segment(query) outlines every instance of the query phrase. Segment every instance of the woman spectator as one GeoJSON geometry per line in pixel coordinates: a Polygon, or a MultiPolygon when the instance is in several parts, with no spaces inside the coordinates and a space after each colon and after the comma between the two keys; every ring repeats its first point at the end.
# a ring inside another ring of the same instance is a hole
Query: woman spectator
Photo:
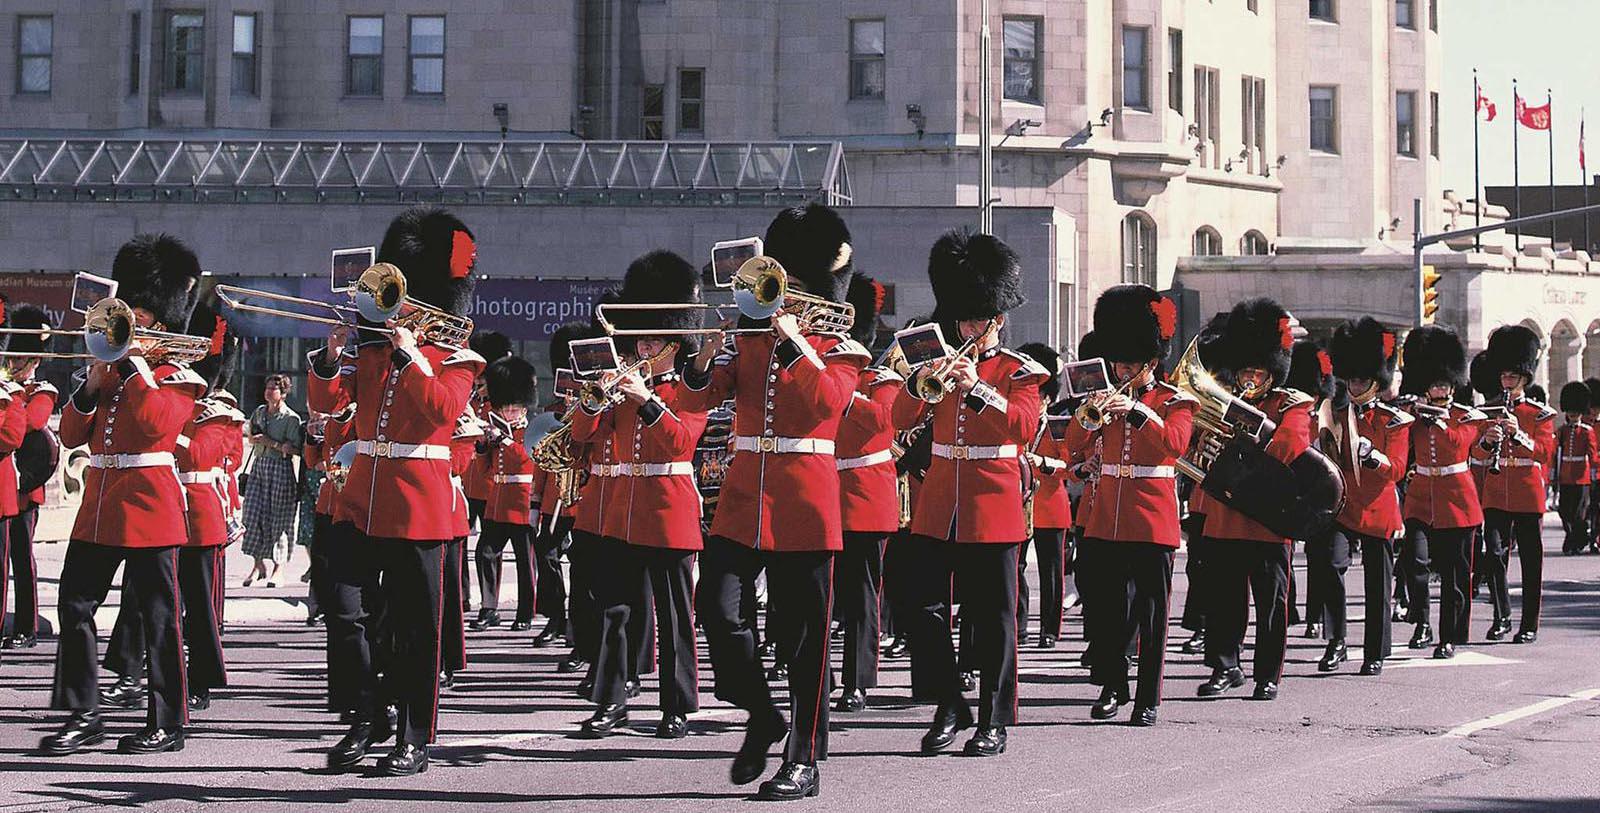
{"type": "Polygon", "coordinates": [[[268,587],[277,587],[277,571],[292,555],[298,532],[296,517],[299,489],[294,460],[300,453],[303,442],[302,418],[283,402],[293,387],[287,374],[272,374],[264,382],[264,402],[251,416],[249,434],[254,460],[245,486],[244,503],[245,534],[242,551],[255,560],[252,570],[242,584],[247,587],[261,577],[268,587]]]}

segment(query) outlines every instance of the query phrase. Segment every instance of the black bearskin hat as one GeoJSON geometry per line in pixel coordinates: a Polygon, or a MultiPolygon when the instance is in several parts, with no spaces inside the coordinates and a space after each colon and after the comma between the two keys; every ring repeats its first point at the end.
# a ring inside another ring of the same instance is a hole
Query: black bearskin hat
{"type": "Polygon", "coordinates": [[[1488,362],[1492,368],[1491,373],[1495,375],[1508,371],[1515,371],[1532,379],[1541,354],[1541,341],[1535,332],[1524,325],[1506,325],[1497,328],[1490,333],[1487,346],[1488,362]]]}
{"type": "Polygon", "coordinates": [[[1040,395],[1047,401],[1054,401],[1059,391],[1059,381],[1060,365],[1059,354],[1053,349],[1043,343],[1028,343],[1017,348],[1018,352],[1025,354],[1040,364],[1049,374],[1048,380],[1039,386],[1040,395]]]}
{"type": "Polygon", "coordinates": [[[1499,373],[1494,369],[1490,361],[1489,352],[1485,350],[1476,354],[1473,358],[1470,365],[1469,376],[1471,387],[1482,397],[1490,400],[1499,398],[1503,393],[1499,378],[1499,373]]]}
{"type": "Polygon", "coordinates": [[[392,220],[377,251],[376,260],[396,265],[406,277],[408,297],[458,316],[465,316],[470,310],[475,282],[472,275],[476,262],[476,249],[473,234],[464,223],[448,210],[423,204],[407,210],[392,220]]]}
{"type": "Polygon", "coordinates": [[[182,331],[198,298],[196,288],[202,271],[194,253],[177,238],[166,234],[140,234],[120,247],[113,262],[112,278],[118,282],[117,297],[132,307],[149,311],[160,325],[171,331],[182,331]]]}
{"type": "Polygon", "coordinates": [[[1098,358],[1103,358],[1102,347],[1098,337],[1094,329],[1086,332],[1080,339],[1077,348],[1077,361],[1083,361],[1098,358]]]}
{"type": "Polygon", "coordinates": [[[489,364],[484,373],[486,389],[489,402],[492,407],[501,407],[518,404],[528,406],[533,405],[536,395],[537,376],[533,365],[518,356],[506,356],[489,364]]]}
{"type": "Polygon", "coordinates": [[[846,295],[846,300],[854,309],[854,321],[850,335],[861,344],[870,348],[876,336],[879,316],[882,311],[886,294],[886,290],[882,283],[858,272],[852,274],[846,295]]]}
{"type": "Polygon", "coordinates": [[[1432,325],[1415,328],[1408,334],[1402,353],[1402,373],[1401,394],[1421,396],[1435,383],[1448,383],[1455,387],[1466,383],[1466,365],[1465,350],[1457,334],[1447,327],[1432,325]]]}
{"type": "Polygon", "coordinates": [[[1527,384],[1523,392],[1527,398],[1538,403],[1547,404],[1549,400],[1546,392],[1542,386],[1538,384],[1527,384]]]}
{"type": "Polygon", "coordinates": [[[770,223],[764,237],[763,248],[766,254],[781,264],[793,283],[799,283],[807,293],[834,301],[842,301],[851,271],[851,234],[842,217],[831,207],[814,202],[802,207],[794,207],[780,211],[770,223]]]}
{"type": "Polygon", "coordinates": [[[1296,341],[1291,353],[1291,360],[1289,372],[1283,386],[1305,393],[1320,401],[1331,398],[1335,395],[1337,381],[1335,375],[1336,364],[1318,342],[1308,339],[1296,341]]]}
{"type": "MultiPolygon", "coordinates": [[[[619,297],[619,303],[634,304],[659,303],[688,304],[701,302],[700,275],[689,262],[677,254],[666,250],[656,250],[637,258],[627,268],[619,297]]],[[[665,331],[698,329],[703,325],[703,311],[699,309],[619,312],[612,321],[621,329],[660,329],[665,331]]],[[[668,337],[681,342],[684,337],[668,337]]]]}
{"type": "Polygon", "coordinates": [[[1582,381],[1571,381],[1562,386],[1559,395],[1559,405],[1562,412],[1586,414],[1591,405],[1591,398],[1588,387],[1582,381]]]}
{"type": "Polygon", "coordinates": [[[508,337],[497,331],[482,329],[476,329],[469,339],[469,348],[480,355],[488,364],[513,354],[511,341],[508,337]]]}
{"type": "Polygon", "coordinates": [[[1596,406],[1600,406],[1600,378],[1594,377],[1585,378],[1583,383],[1589,389],[1590,395],[1591,408],[1596,406]]]}
{"type": "Polygon", "coordinates": [[[558,327],[552,336],[549,354],[553,376],[556,369],[571,368],[572,364],[570,346],[571,341],[600,337],[604,335],[603,331],[588,322],[569,322],[558,327]]]}
{"type": "Polygon", "coordinates": [[[1177,309],[1174,303],[1148,286],[1140,284],[1125,284],[1112,287],[1103,292],[1096,301],[1093,314],[1094,332],[1103,338],[1107,362],[1144,363],[1165,357],[1177,326],[1177,309]]]}
{"type": "Polygon", "coordinates": [[[1363,378],[1376,381],[1379,391],[1387,390],[1392,383],[1397,360],[1395,334],[1372,317],[1363,317],[1358,321],[1345,321],[1336,328],[1327,350],[1333,364],[1333,372],[1340,379],[1363,378]]]}
{"type": "Polygon", "coordinates": [[[948,231],[936,241],[929,255],[928,274],[936,300],[934,319],[943,322],[989,319],[1027,303],[1022,288],[1019,258],[1013,250],[998,238],[987,234],[976,234],[965,228],[948,231]]]}
{"type": "MultiPolygon", "coordinates": [[[[29,304],[18,305],[13,311],[2,295],[0,295],[0,308],[4,308],[3,318],[0,318],[0,326],[29,330],[50,329],[54,327],[43,310],[36,306],[29,304]]],[[[0,349],[5,349],[17,354],[36,354],[45,352],[50,336],[43,334],[3,334],[5,339],[0,339],[0,349]]]]}
{"type": "Polygon", "coordinates": [[[220,303],[212,292],[208,292],[206,297],[196,306],[189,320],[186,332],[192,335],[209,337],[211,341],[210,354],[205,358],[192,364],[191,369],[205,379],[211,390],[227,389],[236,373],[241,339],[219,312],[220,303]]]}
{"type": "Polygon", "coordinates": [[[1237,304],[1228,315],[1215,357],[1218,367],[1232,374],[1247,368],[1265,369],[1272,377],[1274,387],[1284,386],[1289,371],[1293,341],[1290,316],[1282,306],[1270,298],[1256,298],[1237,304]]]}

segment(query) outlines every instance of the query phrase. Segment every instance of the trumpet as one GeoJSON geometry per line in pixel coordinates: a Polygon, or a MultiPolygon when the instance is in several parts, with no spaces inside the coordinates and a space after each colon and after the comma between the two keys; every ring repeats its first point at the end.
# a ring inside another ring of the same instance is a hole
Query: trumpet
{"type": "Polygon", "coordinates": [[[980,346],[999,329],[999,319],[990,319],[982,332],[966,341],[957,351],[945,359],[933,362],[934,366],[925,373],[914,376],[911,380],[913,392],[919,399],[931,404],[938,404],[954,389],[952,378],[956,364],[961,360],[968,357],[975,361],[980,351],[980,346]]]}
{"type": "Polygon", "coordinates": [[[1093,432],[1102,428],[1111,418],[1105,414],[1105,405],[1114,398],[1125,395],[1131,388],[1134,382],[1141,378],[1154,367],[1154,362],[1149,362],[1114,389],[1090,394],[1074,413],[1074,418],[1085,431],[1093,432]]]}
{"type": "Polygon", "coordinates": [[[416,334],[418,340],[455,348],[467,346],[474,326],[471,319],[455,315],[408,297],[406,277],[396,265],[380,262],[364,270],[349,292],[354,305],[341,305],[270,291],[225,284],[217,284],[214,289],[222,302],[234,310],[335,326],[358,327],[387,335],[394,333],[394,327],[404,327],[416,334]],[[374,323],[393,323],[393,327],[361,326],[362,319],[374,323]],[[261,304],[250,300],[265,300],[279,305],[261,304]],[[280,305],[302,308],[296,311],[280,305]]]}
{"type": "MultiPolygon", "coordinates": [[[[795,315],[803,333],[848,333],[854,322],[854,307],[847,303],[839,303],[791,288],[786,271],[778,261],[770,257],[758,256],[745,261],[731,282],[736,308],[743,316],[755,320],[769,319],[781,311],[795,315]]],[[[607,312],[627,312],[693,310],[714,313],[719,320],[728,306],[705,303],[614,303],[595,307],[595,317],[607,334],[614,336],[674,336],[767,333],[770,327],[727,329],[712,327],[671,330],[640,328],[620,328],[607,316],[607,312]]]]}

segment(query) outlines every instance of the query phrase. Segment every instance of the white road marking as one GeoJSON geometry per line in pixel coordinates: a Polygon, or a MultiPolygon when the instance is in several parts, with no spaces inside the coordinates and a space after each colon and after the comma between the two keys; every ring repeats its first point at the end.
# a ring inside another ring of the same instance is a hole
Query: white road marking
{"type": "Polygon", "coordinates": [[[1501,726],[1577,702],[1590,700],[1600,697],[1600,687],[1576,692],[1564,696],[1552,698],[1461,725],[1443,734],[1438,738],[1465,738],[1481,731],[1501,726]]]}
{"type": "MultiPolygon", "coordinates": [[[[567,737],[571,732],[516,732],[499,735],[476,737],[440,738],[436,747],[447,748],[474,748],[511,746],[544,739],[567,737]]],[[[727,708],[699,712],[687,716],[690,721],[698,721],[724,718],[736,715],[740,710],[736,708],[727,708]]],[[[618,734],[619,739],[630,735],[618,734]]],[[[638,734],[634,736],[649,736],[642,734],[638,734]]],[[[573,732],[578,729],[574,725],[573,732]]]]}
{"type": "Polygon", "coordinates": [[[1386,668],[1392,669],[1405,668],[1421,668],[1463,666],[1495,666],[1522,663],[1522,661],[1500,657],[1477,651],[1460,650],[1453,659],[1434,659],[1426,655],[1406,656],[1402,655],[1393,657],[1386,661],[1386,668]]]}

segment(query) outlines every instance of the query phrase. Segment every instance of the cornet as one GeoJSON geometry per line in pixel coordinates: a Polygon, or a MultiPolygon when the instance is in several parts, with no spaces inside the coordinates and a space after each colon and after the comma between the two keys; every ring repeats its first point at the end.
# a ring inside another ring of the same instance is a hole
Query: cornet
{"type": "Polygon", "coordinates": [[[600,380],[591,380],[583,382],[578,397],[578,401],[584,409],[592,413],[598,413],[620,402],[620,382],[631,375],[650,370],[656,363],[674,353],[678,349],[675,345],[669,344],[654,356],[640,359],[600,380]]]}
{"type": "Polygon", "coordinates": [[[1104,410],[1107,403],[1114,398],[1124,395],[1130,390],[1134,382],[1140,379],[1155,366],[1153,362],[1147,364],[1114,389],[1089,395],[1076,411],[1074,415],[1075,419],[1084,430],[1091,432],[1097,431],[1110,421],[1104,410]]]}
{"type": "Polygon", "coordinates": [[[357,327],[386,335],[394,332],[393,328],[361,325],[360,320],[381,324],[393,321],[393,327],[405,327],[413,331],[419,340],[456,348],[467,346],[474,326],[471,319],[455,315],[408,297],[406,278],[399,268],[389,263],[378,263],[364,270],[349,292],[354,305],[340,305],[292,295],[225,284],[215,285],[215,291],[224,304],[235,310],[335,326],[357,327]],[[253,303],[252,298],[306,309],[298,310],[272,305],[253,303]]]}
{"type": "Polygon", "coordinates": [[[932,362],[928,372],[911,378],[915,396],[929,404],[938,404],[954,389],[952,379],[956,365],[962,359],[968,357],[975,361],[980,351],[981,346],[999,327],[999,319],[990,319],[983,331],[965,342],[956,352],[945,359],[932,362]]]}

